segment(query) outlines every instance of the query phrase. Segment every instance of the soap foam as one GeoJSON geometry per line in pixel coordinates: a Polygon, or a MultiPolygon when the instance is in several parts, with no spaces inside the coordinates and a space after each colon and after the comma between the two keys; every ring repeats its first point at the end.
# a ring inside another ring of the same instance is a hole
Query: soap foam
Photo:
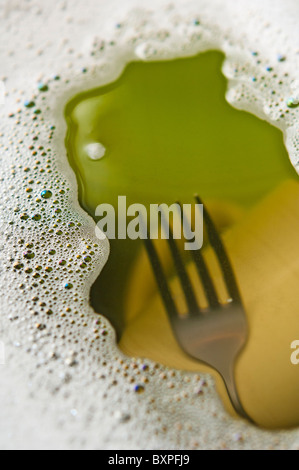
{"type": "Polygon", "coordinates": [[[77,93],[106,84],[119,77],[126,65],[132,60],[155,61],[191,56],[211,48],[225,52],[223,71],[228,80],[227,100],[233,106],[250,112],[281,129],[293,166],[299,170],[298,112],[298,49],[298,9],[296,0],[233,1],[229,0],[174,1],[166,6],[163,1],[153,0],[150,9],[139,6],[146,2],[109,2],[109,6],[95,0],[86,1],[74,0],[69,8],[66,3],[62,9],[58,1],[45,6],[39,1],[32,2],[31,10],[21,12],[9,1],[5,2],[1,15],[6,24],[3,36],[2,54],[7,65],[4,80],[8,94],[4,107],[0,108],[1,196],[1,288],[5,294],[1,297],[1,340],[5,340],[7,368],[3,372],[5,396],[1,418],[8,426],[0,432],[3,446],[49,447],[104,448],[269,448],[299,448],[299,430],[273,434],[232,418],[224,411],[211,377],[173,371],[147,360],[126,358],[117,349],[114,332],[107,320],[93,312],[88,302],[90,288],[107,260],[109,249],[107,241],[99,242],[94,235],[95,222],[79,207],[75,176],[69,166],[64,145],[66,126],[63,115],[65,104],[77,93]],[[16,27],[22,27],[24,47],[16,33],[16,27]],[[50,191],[52,196],[46,199],[41,196],[43,191],[50,191]],[[23,254],[29,250],[35,255],[31,260],[23,254]],[[41,420],[46,431],[40,436],[41,420]],[[128,5],[140,7],[127,12],[128,5]],[[36,85],[42,81],[47,92],[36,85]],[[19,393],[17,401],[12,399],[17,389],[19,393]],[[46,18],[46,30],[40,32],[46,18]],[[11,445],[8,430],[14,439],[11,445]]]}
{"type": "Polygon", "coordinates": [[[106,152],[106,150],[104,146],[100,143],[90,143],[92,144],[88,144],[85,148],[85,151],[88,156],[91,160],[95,160],[95,161],[99,160],[103,158],[106,152]]]}

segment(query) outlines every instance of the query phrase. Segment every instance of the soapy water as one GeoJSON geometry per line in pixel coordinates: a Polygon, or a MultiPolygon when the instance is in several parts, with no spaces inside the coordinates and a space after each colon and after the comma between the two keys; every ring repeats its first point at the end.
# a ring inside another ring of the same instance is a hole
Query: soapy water
{"type": "Polygon", "coordinates": [[[5,85],[3,80],[0,80],[0,106],[3,105],[4,105],[5,101],[5,85]]]}
{"type": "Polygon", "coordinates": [[[3,341],[0,341],[0,365],[5,365],[5,345],[3,341]]]}
{"type": "MultiPolygon", "coordinates": [[[[165,446],[202,448],[256,446],[299,446],[299,431],[275,434],[254,428],[227,415],[217,396],[212,379],[170,370],[146,360],[126,358],[116,349],[113,330],[105,318],[99,318],[88,305],[89,289],[107,260],[109,249],[108,243],[101,243],[94,237],[94,223],[78,206],[75,178],[68,165],[63,145],[66,127],[63,121],[63,109],[69,98],[81,91],[109,83],[118,77],[126,64],[133,60],[164,60],[188,56],[211,49],[224,51],[226,58],[223,71],[229,82],[227,99],[235,108],[247,110],[268,121],[283,131],[287,148],[294,167],[299,170],[298,108],[298,53],[294,46],[297,31],[295,2],[285,2],[282,15],[281,2],[265,2],[255,10],[256,2],[226,2],[216,1],[171,5],[161,8],[155,13],[141,9],[133,11],[101,35],[94,35],[89,42],[80,73],[76,75],[60,68],[60,75],[50,76],[30,92],[26,89],[26,101],[20,102],[18,94],[11,91],[11,96],[4,108],[5,114],[0,125],[0,151],[11,159],[11,168],[4,162],[1,180],[3,195],[1,202],[3,243],[1,250],[5,277],[2,272],[1,287],[11,294],[2,301],[8,314],[8,322],[22,340],[20,347],[29,354],[38,367],[30,373],[33,388],[44,387],[45,393],[61,393],[63,398],[57,408],[70,407],[73,401],[80,407],[81,415],[87,417],[93,408],[93,417],[77,425],[92,440],[92,428],[101,422],[97,393],[101,389],[102,401],[110,397],[104,413],[115,423],[115,402],[118,408],[117,424],[127,422],[128,431],[122,430],[131,441],[143,446],[165,446]],[[85,386],[82,399],[72,397],[72,387],[79,383],[85,386]],[[285,18],[288,34],[282,32],[281,20],[276,20],[281,16],[285,18]],[[136,441],[135,430],[141,430],[136,441]]],[[[72,417],[78,414],[72,406],[72,417]]],[[[70,429],[66,418],[65,428],[70,429]]]]}

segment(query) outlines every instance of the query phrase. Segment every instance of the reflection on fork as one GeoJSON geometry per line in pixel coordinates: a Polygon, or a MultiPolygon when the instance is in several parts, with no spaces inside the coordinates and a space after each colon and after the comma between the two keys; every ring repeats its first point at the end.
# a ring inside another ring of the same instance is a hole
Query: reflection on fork
{"type": "MultiPolygon", "coordinates": [[[[200,250],[191,251],[192,256],[205,292],[209,307],[204,309],[199,306],[186,266],[170,229],[168,243],[175,267],[184,295],[188,309],[187,315],[180,315],[156,249],[153,242],[148,235],[144,241],[146,248],[166,311],[174,334],[183,351],[192,357],[205,363],[219,372],[225,383],[233,407],[240,416],[252,421],[245,411],[241,403],[236,387],[234,375],[234,368],[236,360],[246,342],[248,329],[245,312],[233,270],[227,254],[221,239],[210,216],[204,206],[203,217],[210,244],[217,257],[229,296],[229,302],[225,304],[219,302],[215,286],[203,256],[200,250]]],[[[181,222],[187,230],[190,223],[181,211],[181,222]]],[[[202,204],[201,200],[196,195],[196,204],[202,204]]]]}

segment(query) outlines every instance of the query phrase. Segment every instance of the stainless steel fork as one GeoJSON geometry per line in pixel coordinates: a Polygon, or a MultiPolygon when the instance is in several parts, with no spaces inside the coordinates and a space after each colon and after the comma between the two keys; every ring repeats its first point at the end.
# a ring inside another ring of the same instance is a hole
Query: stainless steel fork
{"type": "MultiPolygon", "coordinates": [[[[252,421],[243,408],[236,387],[234,375],[235,362],[246,342],[248,329],[245,312],[233,270],[229,259],[221,239],[213,222],[205,207],[203,207],[203,217],[210,244],[217,256],[230,298],[227,304],[220,303],[217,295],[217,291],[203,256],[200,250],[190,251],[194,261],[205,292],[209,307],[203,310],[198,304],[191,281],[184,262],[170,229],[168,242],[178,277],[182,287],[188,308],[188,315],[180,315],[172,295],[170,287],[154,244],[149,236],[144,240],[146,248],[165,308],[174,334],[183,351],[192,357],[211,366],[220,373],[224,381],[232,404],[237,413],[248,420],[252,421]]],[[[184,218],[182,210],[182,224],[190,224],[184,218]]],[[[195,199],[197,204],[203,204],[197,195],[195,199]]]]}

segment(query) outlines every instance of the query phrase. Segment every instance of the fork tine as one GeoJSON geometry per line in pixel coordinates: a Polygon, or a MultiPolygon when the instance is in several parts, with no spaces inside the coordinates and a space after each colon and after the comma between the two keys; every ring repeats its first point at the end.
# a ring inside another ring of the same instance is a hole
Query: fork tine
{"type": "Polygon", "coordinates": [[[215,308],[219,307],[219,302],[217,293],[213,284],[213,282],[203,256],[200,251],[192,250],[192,256],[194,260],[199,276],[201,279],[209,304],[211,308],[215,308]]]}
{"type": "MultiPolygon", "coordinates": [[[[173,233],[171,227],[169,227],[169,236],[168,243],[174,262],[179,279],[181,284],[188,307],[188,313],[191,315],[198,313],[199,309],[194,291],[188,274],[185,268],[184,263],[181,257],[179,250],[173,237],[173,233]]],[[[163,212],[161,212],[162,221],[165,225],[165,218],[163,212]]]]}
{"type": "MultiPolygon", "coordinates": [[[[217,294],[209,271],[203,256],[200,250],[191,250],[191,255],[193,259],[200,278],[202,282],[205,293],[209,304],[211,308],[215,308],[219,307],[219,302],[217,294]]],[[[186,226],[188,222],[184,216],[183,209],[181,215],[183,225],[186,226]]],[[[178,202],[181,208],[182,210],[182,205],[178,202]]]]}
{"type": "MultiPolygon", "coordinates": [[[[218,258],[223,274],[227,287],[229,294],[232,300],[237,301],[241,303],[241,297],[231,263],[228,257],[224,246],[216,228],[209,214],[203,205],[204,222],[205,221],[210,241],[210,243],[214,250],[218,258]]],[[[195,197],[197,204],[203,204],[198,195],[195,197]]]]}
{"type": "Polygon", "coordinates": [[[176,319],[179,315],[175,304],[168,286],[168,283],[165,275],[158,255],[153,243],[150,238],[149,233],[146,239],[144,239],[145,246],[154,274],[161,296],[167,312],[170,319],[176,319]]]}

